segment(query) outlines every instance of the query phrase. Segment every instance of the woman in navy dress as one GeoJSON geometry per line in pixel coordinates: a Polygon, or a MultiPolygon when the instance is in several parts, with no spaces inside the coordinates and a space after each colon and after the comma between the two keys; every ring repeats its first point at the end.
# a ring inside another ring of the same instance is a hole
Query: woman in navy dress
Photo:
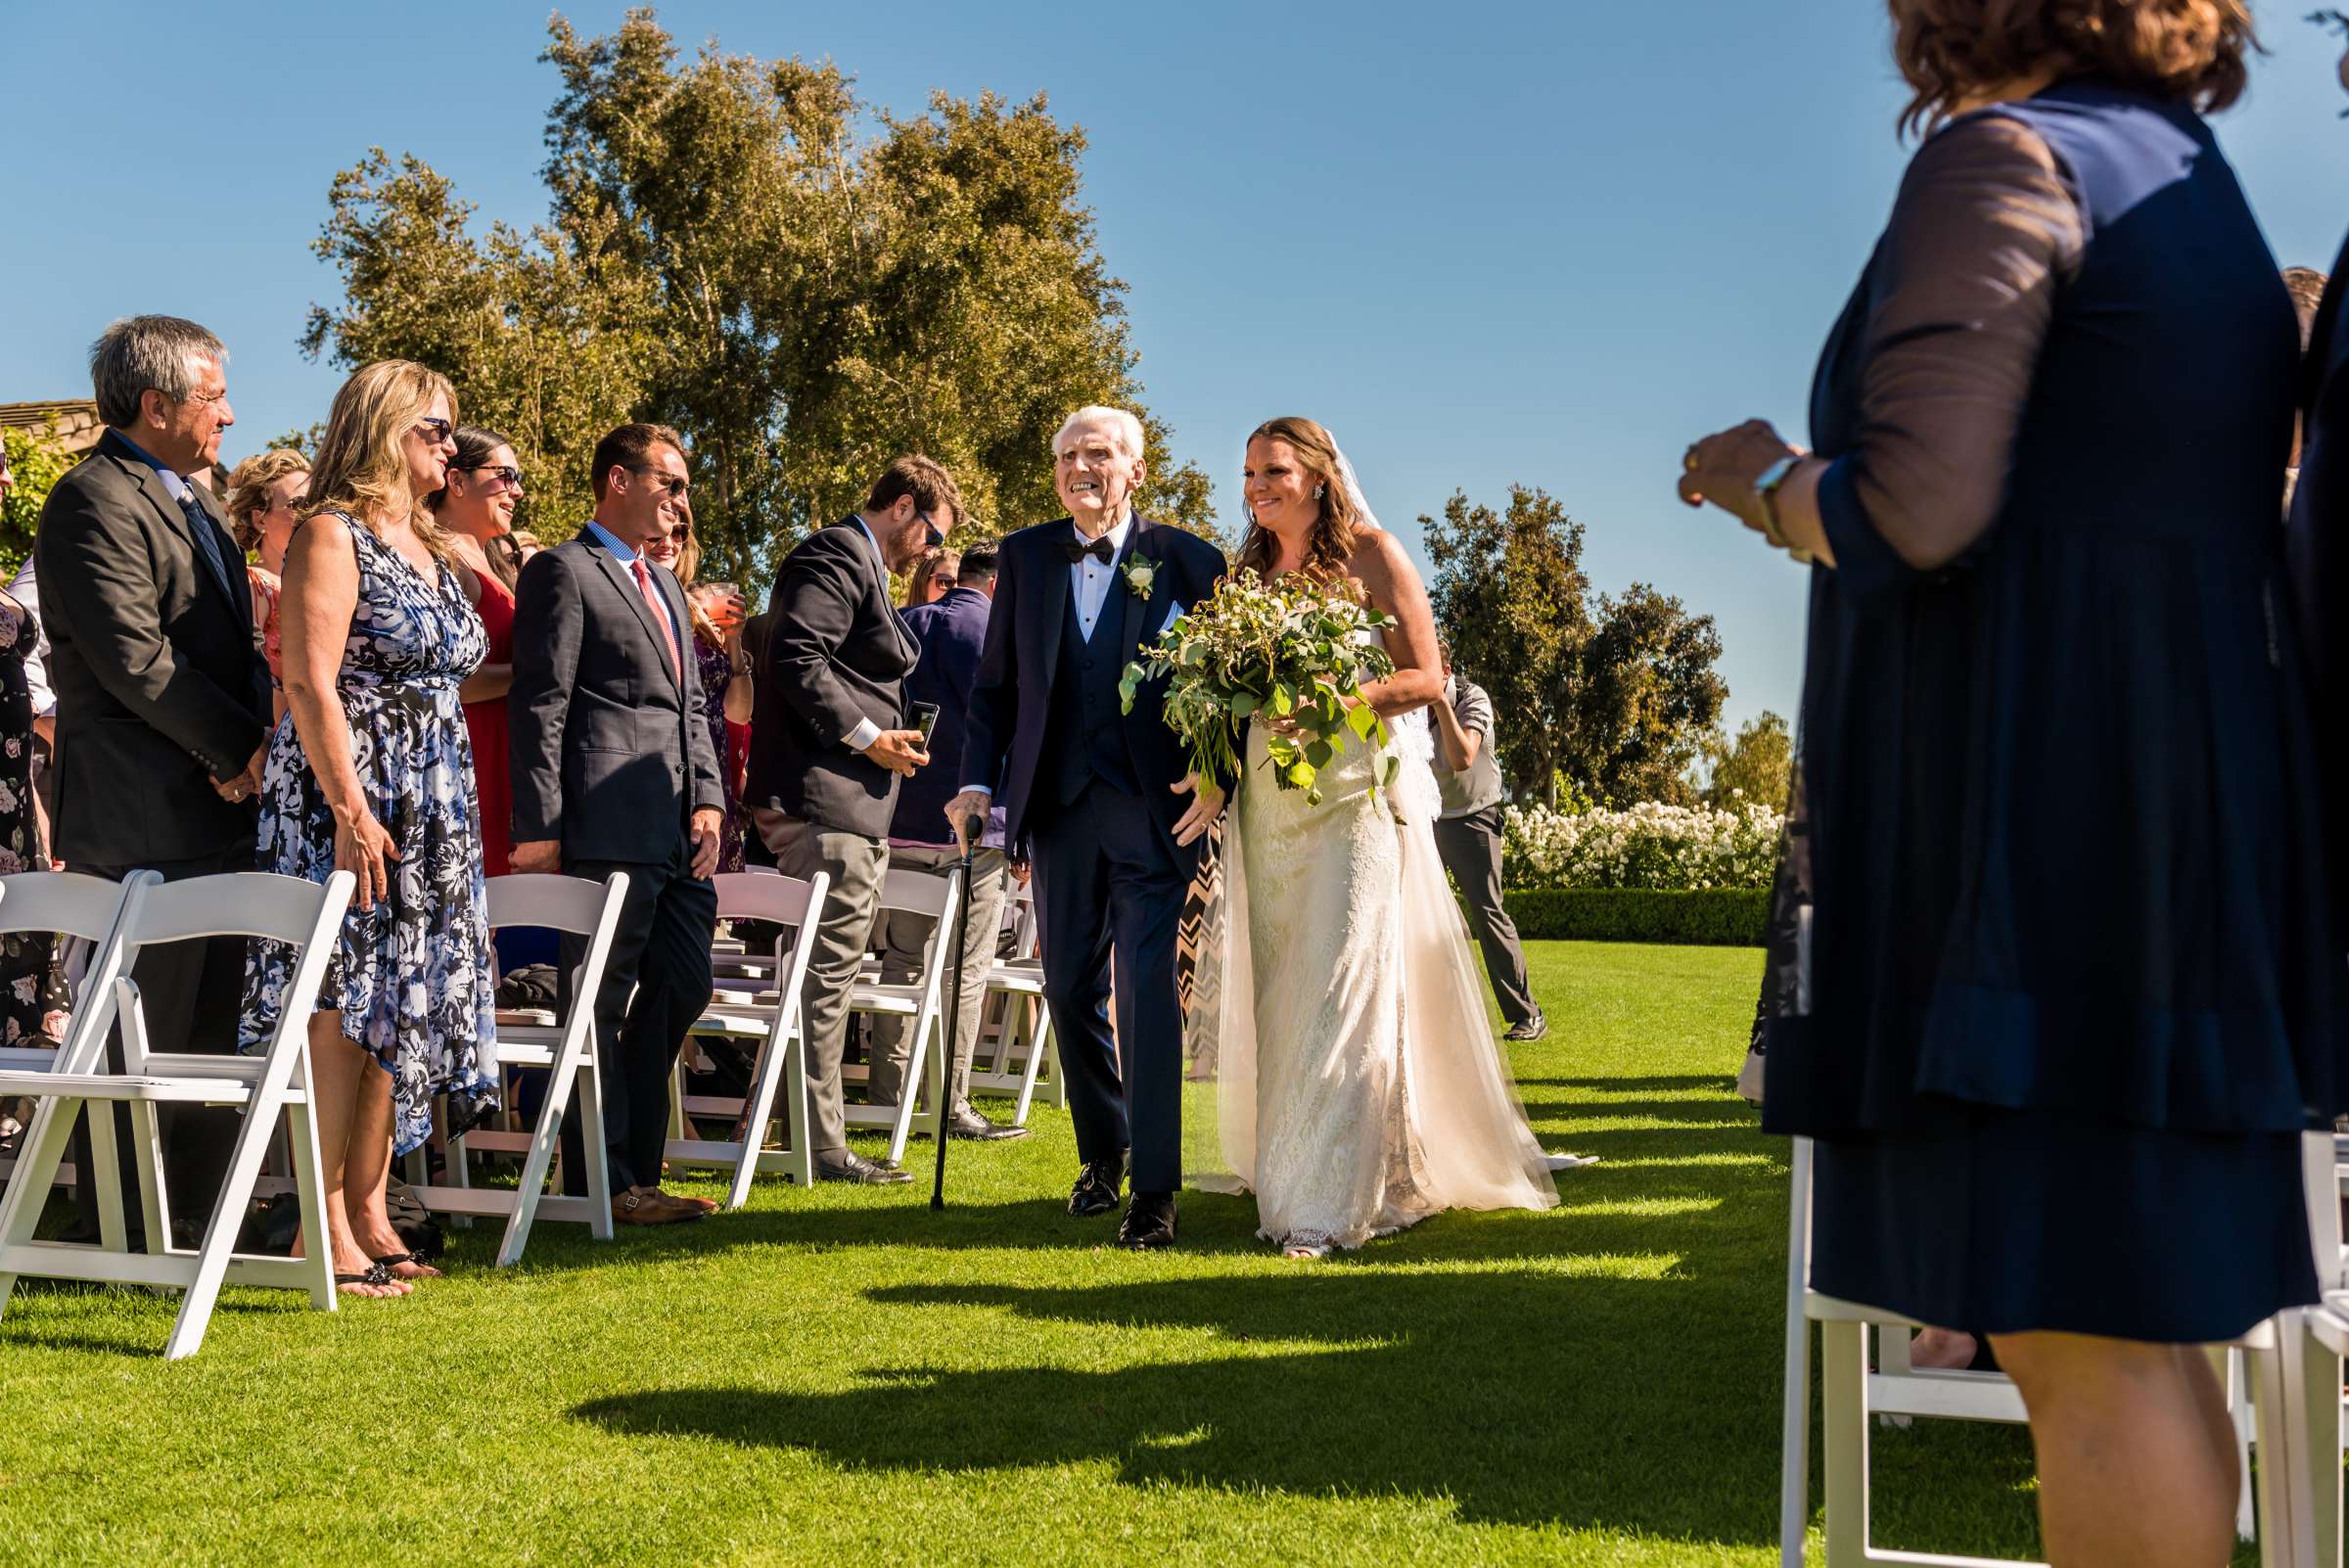
{"type": "MultiPolygon", "coordinates": [[[[282,604],[289,714],[272,735],[265,770],[258,859],[261,869],[323,883],[335,869],[351,869],[357,884],[309,1025],[312,1078],[327,1192],[327,1226],[338,1285],[355,1295],[406,1294],[410,1281],[438,1273],[406,1253],[389,1220],[385,1191],[392,1156],[425,1141],[434,1096],[447,1095],[452,1126],[469,1125],[493,1097],[494,991],[472,753],[459,688],[485,655],[488,639],[424,498],[442,487],[455,445],[453,397],[446,379],[419,364],[386,360],[359,370],[337,395],[289,555],[282,604]]],[[[242,1035],[250,1049],[273,1033],[292,967],[288,948],[260,942],[249,958],[242,1035]]]]}
{"type": "Polygon", "coordinates": [[[2298,342],[2292,306],[2233,173],[2198,115],[2239,95],[2251,23],[2240,0],[1893,0],[1897,52],[1927,136],[1905,179],[1887,230],[1820,361],[1811,416],[1818,456],[1802,456],[1758,421],[1701,440],[1686,455],[1681,497],[1722,507],[1816,566],[1802,722],[1814,889],[1809,1013],[1769,1029],[1766,1125],[1817,1138],[1813,1283],[1823,1293],[1987,1334],[2025,1397],[2041,1460],[2043,1529],[2053,1563],[2222,1564],[2230,1551],[2236,1477],[2232,1428],[2200,1343],[2230,1337],[2317,1292],[2302,1204],[2297,1135],[2336,1109],[2334,1002],[2309,733],[2281,573],[2280,512],[2298,342]]]}

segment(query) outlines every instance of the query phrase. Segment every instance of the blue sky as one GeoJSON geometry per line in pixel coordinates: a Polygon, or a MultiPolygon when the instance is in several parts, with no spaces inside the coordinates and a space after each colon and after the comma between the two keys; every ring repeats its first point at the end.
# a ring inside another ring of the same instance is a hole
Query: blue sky
{"type": "MultiPolygon", "coordinates": [[[[1547,488],[1588,528],[1587,566],[1602,588],[1648,579],[1720,622],[1732,720],[1791,706],[1799,677],[1801,579],[1717,514],[1689,515],[1670,495],[1678,455],[1692,436],[1758,414],[1799,437],[1813,359],[1879,227],[1907,156],[1892,127],[1901,101],[1877,0],[1553,0],[1547,5],[976,5],[699,0],[661,7],[661,21],[688,46],[714,35],[729,52],[836,60],[869,102],[911,113],[932,91],[1043,93],[1092,139],[1084,170],[1106,258],[1127,283],[1147,397],[1233,509],[1240,439],[1265,416],[1309,412],[1339,433],[1380,515],[1408,538],[1456,486],[1497,506],[1511,482],[1547,488]]],[[[86,344],[112,316],[156,309],[201,318],[231,345],[232,456],[322,415],[339,378],[296,348],[308,306],[334,297],[335,277],[309,254],[331,176],[374,145],[420,154],[490,216],[528,223],[544,213],[539,134],[554,79],[538,63],[546,7],[486,0],[460,9],[373,4],[12,4],[0,86],[7,216],[0,218],[0,401],[86,394],[86,344]]],[[[2328,266],[2349,219],[2349,130],[2326,38],[2297,19],[2310,4],[2257,3],[2267,44],[2249,102],[2218,122],[2280,261],[2328,266]]],[[[617,26],[618,6],[565,12],[585,31],[617,26]]]]}

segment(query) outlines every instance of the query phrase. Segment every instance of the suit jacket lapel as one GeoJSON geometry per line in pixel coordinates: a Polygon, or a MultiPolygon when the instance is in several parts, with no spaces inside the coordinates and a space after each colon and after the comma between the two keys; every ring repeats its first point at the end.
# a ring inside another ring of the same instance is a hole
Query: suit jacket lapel
{"type": "Polygon", "coordinates": [[[1125,602],[1121,648],[1121,658],[1131,660],[1139,648],[1148,603],[1141,595],[1133,592],[1126,579],[1126,565],[1135,558],[1155,562],[1156,556],[1147,546],[1153,525],[1137,514],[1133,519],[1126,550],[1114,567],[1117,577],[1111,592],[1124,595],[1125,602]]]}
{"type": "Polygon", "coordinates": [[[904,626],[890,594],[890,573],[881,558],[876,541],[870,538],[859,518],[852,517],[834,526],[853,530],[858,537],[859,557],[865,564],[865,596],[879,606],[881,617],[894,631],[898,649],[910,667],[919,657],[919,644],[904,626]]]}
{"type": "MultiPolygon", "coordinates": [[[[127,467],[144,494],[162,516],[167,524],[188,546],[199,576],[226,598],[234,609],[241,597],[210,567],[192,530],[192,521],[165,486],[158,471],[127,448],[115,456],[127,467]]],[[[232,541],[222,541],[216,533],[213,541],[224,562],[235,554],[232,541]]],[[[251,604],[247,598],[242,606],[242,619],[250,631],[251,604]]],[[[198,508],[209,519],[200,487],[190,486],[198,490],[198,508]]]]}
{"type": "MultiPolygon", "coordinates": [[[[1040,612],[1038,647],[1040,651],[1045,681],[1044,695],[1048,700],[1057,671],[1060,654],[1060,640],[1074,591],[1072,571],[1054,540],[1047,534],[1039,554],[1043,557],[1042,583],[1036,597],[1040,612]]],[[[1074,537],[1074,521],[1063,524],[1074,537]]]]}
{"type": "MultiPolygon", "coordinates": [[[[619,590],[655,647],[658,662],[670,672],[673,684],[682,693],[681,669],[671,665],[668,650],[668,638],[664,629],[655,621],[651,605],[647,602],[631,572],[622,566],[612,553],[599,542],[590,538],[585,541],[614,586],[619,590]]],[[[680,637],[679,655],[681,660],[683,649],[680,637]]]]}

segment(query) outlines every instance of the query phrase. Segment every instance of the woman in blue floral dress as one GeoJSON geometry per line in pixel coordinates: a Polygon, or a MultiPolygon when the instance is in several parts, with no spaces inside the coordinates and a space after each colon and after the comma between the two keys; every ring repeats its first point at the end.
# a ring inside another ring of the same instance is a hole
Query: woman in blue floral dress
{"type": "MultiPolygon", "coordinates": [[[[361,369],[338,394],[309,486],[308,514],[290,545],[281,610],[289,715],[273,734],[266,765],[258,858],[261,868],[322,883],[335,869],[351,869],[358,883],[309,1028],[313,1082],[328,1192],[327,1219],[338,1285],[353,1295],[400,1295],[434,1271],[404,1252],[384,1205],[391,1158],[425,1141],[433,1097],[448,1094],[453,1121],[467,1122],[493,1098],[494,996],[471,746],[457,690],[485,655],[486,638],[422,500],[444,483],[456,410],[447,381],[421,365],[390,360],[361,369]]],[[[242,1036],[255,1049],[274,1032],[292,956],[276,944],[256,944],[249,963],[242,1036]]]]}

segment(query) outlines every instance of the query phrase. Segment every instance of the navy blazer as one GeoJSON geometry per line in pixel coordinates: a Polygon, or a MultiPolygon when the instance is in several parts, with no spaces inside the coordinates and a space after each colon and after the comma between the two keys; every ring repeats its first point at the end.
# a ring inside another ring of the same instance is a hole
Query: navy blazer
{"type": "MultiPolygon", "coordinates": [[[[944,810],[958,789],[970,694],[978,674],[990,615],[990,597],[980,589],[957,586],[933,603],[901,610],[898,618],[920,648],[917,665],[906,680],[905,695],[909,723],[915,704],[935,704],[940,713],[929,743],[930,762],[901,783],[890,830],[891,839],[947,847],[952,839],[944,810]]],[[[999,804],[991,815],[987,840],[999,847],[1004,820],[999,804]]]]}
{"type": "Polygon", "coordinates": [[[508,700],[513,842],[561,840],[563,862],[666,863],[685,841],[694,809],[724,809],[719,764],[710,731],[682,589],[668,570],[654,565],[650,574],[682,635],[682,667],[671,662],[668,641],[633,576],[592,534],[582,535],[534,555],[522,571],[516,592],[513,674],[508,700]]]}
{"type": "Polygon", "coordinates": [[[2349,617],[2349,323],[2343,323],[2344,290],[2349,288],[2349,243],[2345,243],[2327,283],[2301,374],[2298,401],[2302,434],[2300,464],[2286,528],[2287,560],[2308,672],[2314,733],[2328,828],[2329,882],[2336,909],[2349,905],[2349,828],[2342,828],[2339,812],[2349,805],[2349,735],[2338,721],[2349,666],[2349,640],[2343,619],[2349,617]]]}
{"type": "MultiPolygon", "coordinates": [[[[1073,523],[1065,518],[1013,532],[1000,546],[995,593],[978,677],[971,688],[960,785],[993,789],[1006,814],[1007,841],[1016,849],[1024,843],[1030,793],[1038,770],[1061,646],[1061,625],[1070,606],[1069,562],[1063,546],[1073,537],[1073,523]]],[[[1177,528],[1135,516],[1103,614],[1121,614],[1120,656],[1128,662],[1165,629],[1176,607],[1195,608],[1212,594],[1227,564],[1215,544],[1177,528]],[[1157,568],[1147,599],[1129,591],[1126,567],[1139,557],[1157,568]]],[[[1149,807],[1169,838],[1190,801],[1171,788],[1189,772],[1182,745],[1163,717],[1164,679],[1142,685],[1132,711],[1121,719],[1149,807]]]]}

